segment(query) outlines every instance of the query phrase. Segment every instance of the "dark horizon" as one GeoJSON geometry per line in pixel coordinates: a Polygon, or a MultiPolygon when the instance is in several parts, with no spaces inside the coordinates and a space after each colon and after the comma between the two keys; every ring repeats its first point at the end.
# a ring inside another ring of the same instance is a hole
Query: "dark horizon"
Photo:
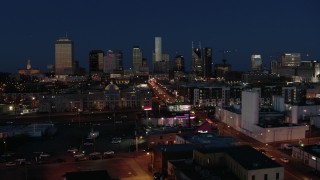
{"type": "Polygon", "coordinates": [[[91,50],[98,49],[104,50],[124,50],[124,69],[132,67],[132,46],[138,46],[142,49],[144,56],[148,61],[150,68],[154,46],[154,37],[158,36],[162,37],[162,52],[170,55],[171,61],[177,52],[185,57],[186,69],[190,70],[191,48],[191,43],[201,41],[202,47],[211,47],[213,51],[213,64],[222,63],[223,51],[233,51],[224,55],[228,63],[232,64],[232,70],[241,71],[249,71],[250,59],[251,54],[261,54],[264,62],[268,68],[271,59],[278,58],[282,52],[293,53],[301,53],[303,60],[320,60],[320,46],[318,42],[320,38],[320,24],[318,20],[320,13],[317,9],[320,2],[315,0],[305,1],[298,0],[294,1],[285,0],[280,2],[274,0],[258,2],[250,0],[241,2],[235,0],[219,1],[212,1],[202,0],[195,3],[179,1],[150,1],[136,0],[127,2],[123,0],[79,2],[74,0],[66,1],[59,0],[52,2],[39,2],[34,0],[28,1],[15,0],[3,2],[0,8],[2,27],[0,31],[1,46],[0,51],[0,72],[15,72],[19,69],[25,69],[29,57],[32,62],[32,68],[44,71],[47,65],[54,65],[54,44],[57,39],[67,34],[70,39],[74,41],[74,58],[79,61],[81,67],[88,68],[88,55],[91,50]]]}

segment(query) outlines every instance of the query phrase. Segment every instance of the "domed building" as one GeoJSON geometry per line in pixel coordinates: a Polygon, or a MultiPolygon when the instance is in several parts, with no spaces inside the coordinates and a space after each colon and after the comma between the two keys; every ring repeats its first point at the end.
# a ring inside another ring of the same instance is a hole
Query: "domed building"
{"type": "Polygon", "coordinates": [[[118,86],[112,82],[110,82],[110,84],[106,86],[104,92],[106,100],[106,109],[118,109],[120,106],[120,91],[118,86]]]}

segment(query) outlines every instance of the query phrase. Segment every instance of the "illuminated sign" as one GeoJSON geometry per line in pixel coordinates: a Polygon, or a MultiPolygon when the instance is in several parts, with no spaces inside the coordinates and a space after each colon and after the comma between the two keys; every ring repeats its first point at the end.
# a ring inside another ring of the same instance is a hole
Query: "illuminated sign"
{"type": "Polygon", "coordinates": [[[143,109],[147,111],[148,110],[152,110],[152,106],[143,106],[143,109]]]}
{"type": "Polygon", "coordinates": [[[183,112],[190,111],[191,109],[191,105],[169,105],[168,108],[169,111],[172,112],[183,112]]]}

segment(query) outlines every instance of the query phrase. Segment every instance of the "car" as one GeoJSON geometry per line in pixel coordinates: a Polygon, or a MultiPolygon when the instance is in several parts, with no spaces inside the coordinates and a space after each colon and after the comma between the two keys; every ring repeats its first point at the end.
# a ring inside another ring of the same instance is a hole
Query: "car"
{"type": "Polygon", "coordinates": [[[43,153],[43,151],[39,156],[39,158],[46,158],[51,156],[51,155],[47,153],[43,153]]]}
{"type": "Polygon", "coordinates": [[[280,158],[281,161],[285,163],[289,163],[289,159],[282,157],[284,158],[280,158]]]}
{"type": "Polygon", "coordinates": [[[91,142],[84,142],[83,145],[90,146],[94,144],[91,142]]]}
{"type": "Polygon", "coordinates": [[[94,153],[90,153],[89,156],[98,156],[102,154],[99,152],[92,152],[94,153]]]}
{"type": "Polygon", "coordinates": [[[121,143],[121,138],[119,137],[114,137],[116,138],[112,138],[112,142],[110,143],[114,144],[118,144],[121,143]]]}
{"type": "Polygon", "coordinates": [[[21,166],[26,165],[31,165],[33,163],[30,161],[25,161],[20,163],[21,166]]]}
{"type": "Polygon", "coordinates": [[[86,156],[82,153],[79,153],[77,154],[76,154],[72,157],[77,158],[83,157],[86,156]]]}
{"type": "Polygon", "coordinates": [[[77,148],[71,148],[66,151],[68,152],[74,153],[78,152],[78,149],[77,148]]]}
{"type": "Polygon", "coordinates": [[[3,154],[0,156],[3,158],[9,158],[15,155],[15,153],[11,153],[13,152],[9,153],[11,152],[3,154]]]}
{"type": "Polygon", "coordinates": [[[40,164],[49,164],[49,161],[47,160],[41,160],[36,163],[40,164]]]}
{"type": "Polygon", "coordinates": [[[271,161],[272,160],[276,160],[277,159],[273,156],[270,156],[271,161]]]}
{"type": "Polygon", "coordinates": [[[103,158],[113,158],[114,156],[114,151],[110,150],[103,153],[103,158]]]}
{"type": "Polygon", "coordinates": [[[103,155],[109,155],[114,154],[114,151],[110,150],[105,152],[104,151],[103,155]]]}
{"type": "Polygon", "coordinates": [[[15,163],[17,162],[14,162],[10,161],[12,162],[7,162],[5,165],[6,167],[10,167],[18,165],[15,163]]]}
{"type": "Polygon", "coordinates": [[[31,165],[31,162],[26,160],[25,158],[21,158],[19,159],[15,159],[15,162],[19,165],[31,165]]]}
{"type": "Polygon", "coordinates": [[[153,175],[154,180],[160,180],[162,178],[162,174],[159,172],[155,172],[153,175]]]}
{"type": "Polygon", "coordinates": [[[87,157],[83,156],[83,157],[76,158],[75,161],[83,161],[87,160],[87,157]]]}
{"type": "Polygon", "coordinates": [[[260,152],[264,154],[266,153],[266,150],[264,149],[259,149],[259,153],[260,152]]]}

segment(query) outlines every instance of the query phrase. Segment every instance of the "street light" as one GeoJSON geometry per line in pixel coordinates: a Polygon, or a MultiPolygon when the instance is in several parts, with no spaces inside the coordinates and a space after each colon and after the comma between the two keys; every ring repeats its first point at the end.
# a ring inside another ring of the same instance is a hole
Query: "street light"
{"type": "Polygon", "coordinates": [[[4,148],[4,154],[6,154],[6,151],[7,147],[6,149],[7,144],[5,139],[3,140],[4,148]]]}
{"type": "Polygon", "coordinates": [[[79,128],[80,126],[80,115],[81,109],[80,108],[76,110],[78,110],[78,118],[79,128]]]}
{"type": "Polygon", "coordinates": [[[307,111],[305,108],[303,111],[303,122],[305,119],[305,114],[307,111]]]}
{"type": "Polygon", "coordinates": [[[308,138],[307,136],[308,140],[308,144],[309,144],[309,140],[311,136],[311,125],[310,124],[308,125],[307,123],[306,127],[308,127],[308,136],[307,134],[308,138]]]}
{"type": "Polygon", "coordinates": [[[151,155],[150,156],[150,160],[149,167],[151,168],[151,172],[153,172],[154,166],[154,162],[153,158],[154,158],[152,149],[150,152],[147,152],[147,156],[151,155]]]}
{"type": "Polygon", "coordinates": [[[152,106],[141,106],[144,108],[142,109],[146,111],[146,126],[149,127],[148,120],[149,119],[148,116],[148,111],[152,110],[152,106]]]}

